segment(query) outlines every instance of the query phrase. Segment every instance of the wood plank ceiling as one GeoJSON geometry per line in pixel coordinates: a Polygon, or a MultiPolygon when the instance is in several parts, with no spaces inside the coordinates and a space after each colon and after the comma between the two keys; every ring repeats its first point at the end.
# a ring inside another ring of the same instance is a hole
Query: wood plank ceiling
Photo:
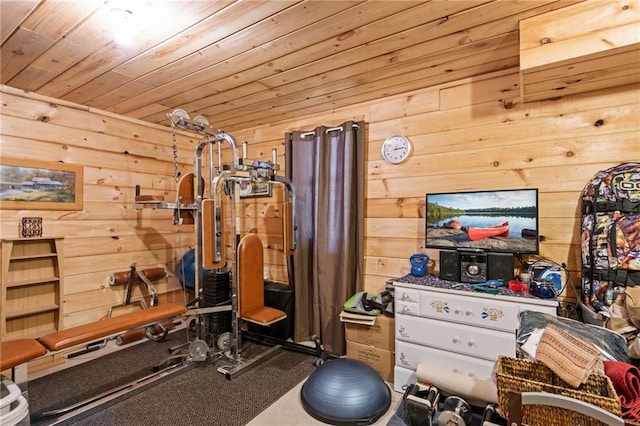
{"type": "Polygon", "coordinates": [[[519,66],[518,23],[522,19],[582,1],[578,0],[476,0],[434,1],[291,0],[263,1],[255,0],[1,0],[1,84],[156,123],[168,124],[166,113],[180,107],[192,115],[205,115],[213,126],[229,131],[268,123],[366,101],[476,75],[519,66]],[[131,44],[115,39],[125,34],[128,27],[135,30],[131,44]]]}

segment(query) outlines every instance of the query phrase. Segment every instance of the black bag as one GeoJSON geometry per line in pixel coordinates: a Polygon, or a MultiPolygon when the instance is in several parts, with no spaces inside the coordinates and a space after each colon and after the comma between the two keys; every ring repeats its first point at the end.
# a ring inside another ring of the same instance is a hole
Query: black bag
{"type": "Polygon", "coordinates": [[[635,162],[623,164],[598,172],[582,191],[581,251],[582,255],[582,303],[596,312],[611,304],[615,296],[616,287],[623,287],[640,285],[640,163],[635,162]]]}

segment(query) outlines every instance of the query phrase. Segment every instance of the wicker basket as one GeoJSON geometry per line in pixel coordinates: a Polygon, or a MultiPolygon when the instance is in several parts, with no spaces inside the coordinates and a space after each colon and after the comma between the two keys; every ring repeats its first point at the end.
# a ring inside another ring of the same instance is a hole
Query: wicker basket
{"type": "MultiPolygon", "coordinates": [[[[561,379],[542,363],[523,359],[501,356],[496,363],[495,367],[496,379],[500,408],[504,417],[510,419],[515,416],[509,414],[509,393],[536,392],[545,392],[564,396],[576,399],[592,404],[620,417],[621,413],[621,406],[611,380],[605,375],[591,374],[586,382],[577,388],[573,388],[561,379]]],[[[574,411],[561,408],[538,405],[524,405],[522,409],[522,423],[530,425],[561,426],[574,425],[599,426],[603,423],[574,411]]]]}

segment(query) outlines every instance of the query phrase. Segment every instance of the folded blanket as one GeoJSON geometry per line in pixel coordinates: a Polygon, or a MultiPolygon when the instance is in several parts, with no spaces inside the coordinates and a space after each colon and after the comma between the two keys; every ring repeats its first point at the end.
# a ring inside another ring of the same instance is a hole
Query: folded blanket
{"type": "Polygon", "coordinates": [[[602,372],[602,361],[600,361],[599,352],[595,346],[582,340],[551,324],[546,327],[543,333],[537,348],[535,359],[544,364],[569,385],[576,388],[586,381],[590,374],[595,373],[602,372]]]}
{"type": "Polygon", "coordinates": [[[620,399],[623,419],[630,421],[636,422],[640,421],[640,370],[631,364],[617,361],[606,361],[604,364],[605,374],[610,378],[615,389],[620,399]]]}

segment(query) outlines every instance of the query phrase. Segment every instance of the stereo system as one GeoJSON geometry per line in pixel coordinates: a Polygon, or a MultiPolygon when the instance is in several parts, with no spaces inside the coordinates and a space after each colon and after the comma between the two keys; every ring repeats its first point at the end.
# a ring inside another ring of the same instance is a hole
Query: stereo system
{"type": "Polygon", "coordinates": [[[455,251],[440,250],[440,255],[439,263],[440,267],[439,278],[445,280],[457,282],[461,281],[460,280],[460,256],[459,252],[455,251]]]}
{"type": "Polygon", "coordinates": [[[514,258],[513,254],[505,253],[488,253],[488,262],[487,266],[489,279],[501,280],[506,284],[512,279],[514,278],[514,258]]]}
{"type": "Polygon", "coordinates": [[[482,283],[487,281],[487,254],[461,253],[460,258],[460,282],[469,283],[482,283]]]}
{"type": "Polygon", "coordinates": [[[467,283],[481,283],[491,280],[501,280],[506,283],[514,277],[514,258],[512,254],[498,253],[484,253],[464,251],[454,251],[440,250],[440,269],[439,278],[444,280],[467,283]]]}

